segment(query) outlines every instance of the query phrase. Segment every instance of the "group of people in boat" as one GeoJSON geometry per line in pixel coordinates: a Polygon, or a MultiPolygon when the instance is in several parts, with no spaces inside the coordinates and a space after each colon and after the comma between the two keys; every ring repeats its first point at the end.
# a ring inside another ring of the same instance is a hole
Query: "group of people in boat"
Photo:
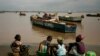
{"type": "Polygon", "coordinates": [[[58,18],[57,13],[52,14],[48,13],[50,14],[46,13],[43,13],[45,14],[41,17],[38,15],[32,15],[31,17],[34,19],[41,19],[47,21],[55,22],[59,22],[59,16],[58,18]]]}
{"type": "MultiPolygon", "coordinates": [[[[61,37],[58,37],[57,40],[57,44],[51,44],[52,39],[53,37],[51,35],[47,36],[47,39],[42,41],[43,42],[40,42],[38,49],[36,53],[42,53],[40,54],[45,53],[45,56],[70,56],[68,55],[73,56],[85,56],[85,53],[86,51],[84,43],[82,41],[84,38],[81,34],[77,36],[76,37],[76,42],[70,43],[67,45],[66,45],[62,42],[65,40],[61,37]]],[[[15,36],[15,40],[12,42],[11,47],[11,48],[13,52],[13,56],[24,56],[20,54],[24,51],[25,51],[24,49],[23,51],[23,46],[24,48],[25,49],[26,47],[26,49],[29,47],[25,46],[24,47],[21,41],[21,37],[20,34],[18,34],[15,36]]]]}

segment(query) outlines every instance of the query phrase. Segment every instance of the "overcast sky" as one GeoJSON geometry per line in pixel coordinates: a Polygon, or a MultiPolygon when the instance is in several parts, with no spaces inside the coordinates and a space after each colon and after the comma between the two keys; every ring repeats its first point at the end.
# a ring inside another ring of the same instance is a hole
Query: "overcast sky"
{"type": "Polygon", "coordinates": [[[39,11],[37,10],[42,11],[100,11],[100,4],[99,6],[100,0],[0,0],[0,10],[30,10],[39,11]]]}

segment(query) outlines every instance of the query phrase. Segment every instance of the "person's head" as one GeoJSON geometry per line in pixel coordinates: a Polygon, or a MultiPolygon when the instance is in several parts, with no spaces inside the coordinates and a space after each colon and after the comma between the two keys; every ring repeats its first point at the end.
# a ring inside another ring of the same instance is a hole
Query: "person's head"
{"type": "Polygon", "coordinates": [[[50,34],[47,38],[47,41],[51,42],[52,40],[52,36],[50,34]]]}
{"type": "Polygon", "coordinates": [[[83,39],[83,37],[80,33],[77,37],[76,35],[76,42],[81,42],[83,39]]]}
{"type": "Polygon", "coordinates": [[[48,15],[45,11],[44,15],[48,15]]]}
{"type": "Polygon", "coordinates": [[[18,34],[16,34],[15,39],[15,40],[20,41],[21,40],[21,36],[18,34]]]}
{"type": "Polygon", "coordinates": [[[62,37],[58,37],[57,40],[58,44],[62,45],[63,43],[63,38],[62,37]]]}

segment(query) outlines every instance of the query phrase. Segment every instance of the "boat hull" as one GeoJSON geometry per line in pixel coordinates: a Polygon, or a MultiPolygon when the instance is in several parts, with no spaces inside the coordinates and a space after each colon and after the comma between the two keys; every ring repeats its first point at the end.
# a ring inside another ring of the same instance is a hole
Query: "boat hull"
{"type": "Polygon", "coordinates": [[[65,21],[76,22],[81,22],[82,20],[82,18],[80,17],[69,17],[59,16],[59,20],[65,21]]]}
{"type": "Polygon", "coordinates": [[[100,17],[100,14],[88,14],[85,16],[92,17],[100,17]]]}
{"type": "Polygon", "coordinates": [[[26,16],[26,14],[21,12],[20,13],[19,15],[22,16],[26,16]]]}
{"type": "Polygon", "coordinates": [[[76,25],[69,25],[61,24],[50,22],[48,22],[43,20],[31,19],[32,24],[37,26],[49,29],[61,32],[73,32],[71,33],[76,32],[76,25]]]}

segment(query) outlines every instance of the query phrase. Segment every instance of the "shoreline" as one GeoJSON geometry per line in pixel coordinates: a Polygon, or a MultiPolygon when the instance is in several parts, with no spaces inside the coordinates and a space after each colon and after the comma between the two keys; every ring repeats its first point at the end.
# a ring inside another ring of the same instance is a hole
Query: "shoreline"
{"type": "MultiPolygon", "coordinates": [[[[52,13],[68,13],[69,14],[71,12],[65,11],[22,11],[18,10],[20,11],[0,11],[0,13],[11,12],[15,13],[20,12],[27,12],[34,13],[32,12],[37,13],[45,13],[43,12],[52,13]]],[[[84,11],[78,11],[76,12],[72,11],[71,13],[99,13],[96,11],[90,11],[92,12],[84,11]]]]}
{"type": "MultiPolygon", "coordinates": [[[[7,56],[8,53],[11,52],[10,45],[0,45],[0,56],[7,56]]],[[[99,49],[100,45],[86,45],[86,50],[91,51],[92,51],[96,52],[97,56],[100,56],[100,51],[99,53],[100,47],[99,49]]],[[[37,48],[38,50],[38,45],[40,44],[35,43],[31,43],[30,45],[29,43],[30,47],[29,54],[31,55],[35,55],[36,53],[37,48]]]]}

